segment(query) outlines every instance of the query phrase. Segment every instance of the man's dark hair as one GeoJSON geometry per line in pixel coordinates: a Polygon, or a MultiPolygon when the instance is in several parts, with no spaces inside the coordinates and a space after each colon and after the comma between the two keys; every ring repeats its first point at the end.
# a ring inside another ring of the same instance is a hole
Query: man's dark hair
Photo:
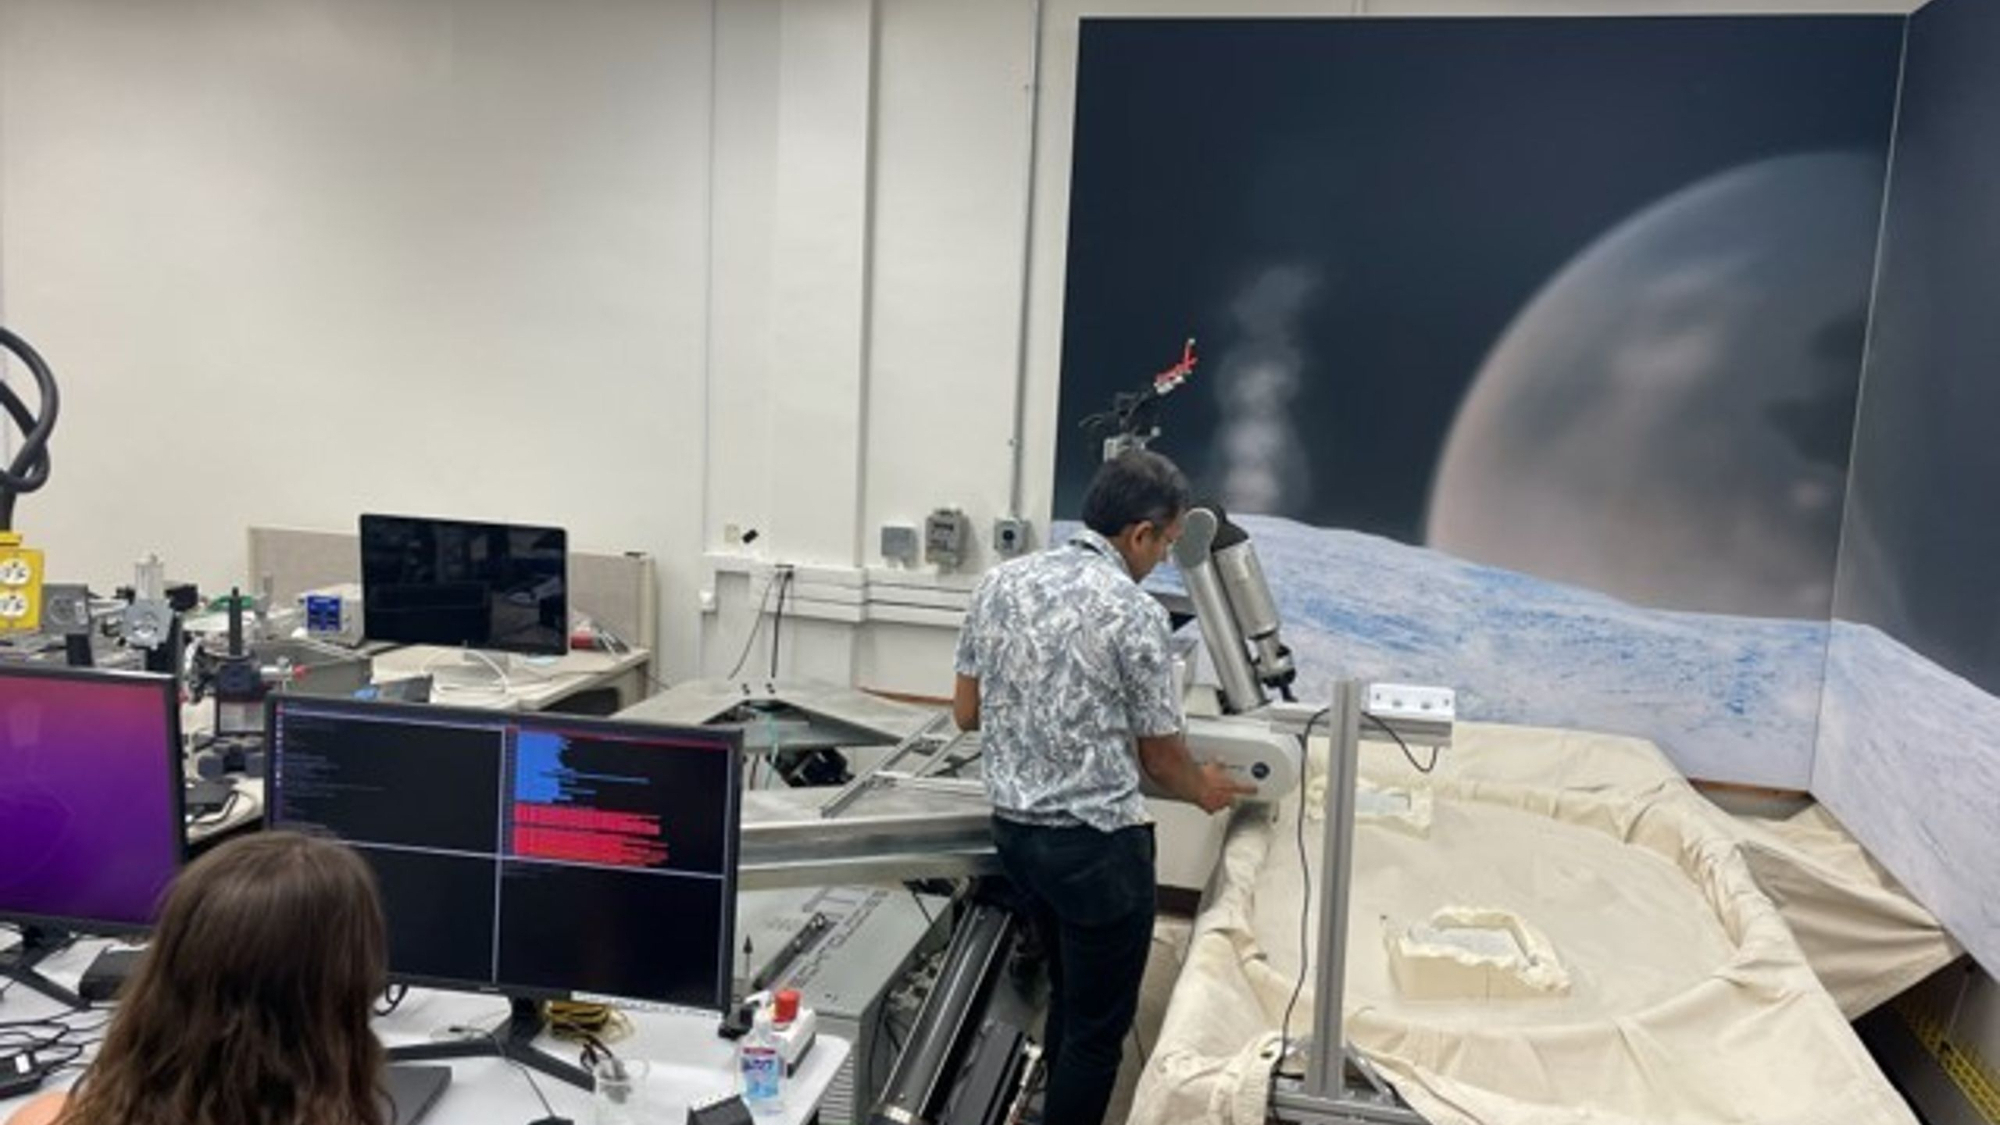
{"type": "Polygon", "coordinates": [[[1110,539],[1135,523],[1148,522],[1165,525],[1187,511],[1192,494],[1187,479],[1174,463],[1160,454],[1142,450],[1130,450],[1103,464],[1098,470],[1084,499],[1082,517],[1085,526],[1110,539]]]}

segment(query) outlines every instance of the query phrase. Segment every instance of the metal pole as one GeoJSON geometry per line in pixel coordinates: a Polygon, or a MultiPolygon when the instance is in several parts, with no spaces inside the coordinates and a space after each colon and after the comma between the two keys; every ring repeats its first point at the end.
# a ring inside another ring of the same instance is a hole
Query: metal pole
{"type": "Polygon", "coordinates": [[[1308,1097],[1332,1099],[1345,1092],[1343,1008],[1355,809],[1355,779],[1358,772],[1358,760],[1361,684],[1349,680],[1336,683],[1327,722],[1330,738],[1327,769],[1319,888],[1320,913],[1313,1033],[1308,1056],[1304,1092],[1308,1097]]]}

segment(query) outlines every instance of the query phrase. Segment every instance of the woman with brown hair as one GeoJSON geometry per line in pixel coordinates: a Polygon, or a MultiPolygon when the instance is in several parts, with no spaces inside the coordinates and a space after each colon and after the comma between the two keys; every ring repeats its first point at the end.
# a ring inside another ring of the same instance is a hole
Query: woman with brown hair
{"type": "Polygon", "coordinates": [[[171,887],[147,953],[122,995],[102,1048],[73,1091],[40,1098],[13,1115],[11,1125],[384,1125],[384,1102],[379,1092],[385,1055],[370,1026],[371,1004],[386,982],[385,928],[374,879],[364,860],[338,843],[274,831],[228,842],[189,866],[171,887]]]}

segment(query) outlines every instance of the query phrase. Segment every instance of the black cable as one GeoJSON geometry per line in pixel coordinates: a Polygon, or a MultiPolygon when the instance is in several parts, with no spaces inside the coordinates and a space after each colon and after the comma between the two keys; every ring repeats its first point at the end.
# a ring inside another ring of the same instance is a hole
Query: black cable
{"type": "Polygon", "coordinates": [[[928,909],[923,902],[921,896],[915,888],[906,886],[914,902],[926,921],[926,927],[927,931],[935,925],[935,917],[928,909]]]}
{"type": "Polygon", "coordinates": [[[66,1011],[53,1016],[0,1021],[0,1036],[19,1034],[29,1029],[54,1030],[57,1038],[70,1034],[89,1034],[108,1026],[111,1021],[107,1018],[100,1018],[98,1022],[88,1027],[75,1027],[63,1021],[90,1015],[104,1017],[105,1013],[100,1010],[66,1011]]]}
{"type": "Polygon", "coordinates": [[[1386,733],[1398,744],[1410,765],[1420,773],[1428,775],[1436,768],[1442,750],[1442,746],[1433,746],[1429,766],[1419,764],[1414,754],[1401,736],[1385,722],[1363,710],[1362,716],[1386,733]]]}
{"type": "Polygon", "coordinates": [[[408,986],[403,984],[391,984],[384,989],[382,1003],[373,1008],[374,1013],[377,1017],[390,1015],[400,1006],[407,994],[408,986]]]}
{"type": "Polygon", "coordinates": [[[870,1088],[869,1095],[872,1099],[877,1088],[877,1065],[884,1056],[882,1040],[887,1039],[886,1026],[886,1016],[890,1001],[885,995],[878,1004],[875,1031],[876,1041],[870,1055],[867,1079],[870,1088]]]}
{"type": "MultiPolygon", "coordinates": [[[[1307,958],[1309,950],[1309,923],[1312,883],[1304,836],[1307,798],[1306,787],[1301,783],[1296,821],[1296,842],[1301,865],[1303,890],[1300,920],[1300,946],[1298,978],[1281,1022],[1281,1051],[1270,1074],[1273,1082],[1279,1077],[1300,1078],[1304,1075],[1282,1074],[1282,1067],[1290,1052],[1289,1025],[1297,1002],[1302,992],[1307,973],[1307,958]]],[[[1332,710],[1329,705],[1315,713],[1307,722],[1302,740],[1309,763],[1311,734],[1314,726],[1332,710]]]]}
{"type": "Polygon", "coordinates": [[[84,1052],[93,1052],[101,1047],[104,1041],[100,1038],[85,1042],[81,1047],[77,1057],[56,1067],[48,1076],[52,1077],[70,1069],[85,1070],[95,1061],[94,1052],[89,1060],[81,1057],[84,1052]]]}
{"type": "Polygon", "coordinates": [[[59,398],[56,382],[46,362],[25,340],[0,326],[0,347],[19,357],[36,380],[42,412],[39,419],[29,411],[24,401],[5,382],[0,382],[0,406],[26,436],[11,464],[0,466],[0,531],[11,531],[16,501],[19,495],[39,490],[48,482],[50,471],[48,442],[57,418],[59,398]]]}
{"type": "Polygon", "coordinates": [[[789,592],[792,586],[794,571],[789,567],[780,572],[782,580],[779,586],[776,610],[773,619],[769,678],[774,681],[778,678],[780,647],[782,636],[782,628],[789,592]]]}
{"type": "Polygon", "coordinates": [[[548,1118],[556,1118],[557,1114],[543,1093],[530,1068],[507,1054],[495,1031],[488,1029],[486,1035],[509,1063],[523,1075],[543,1107],[548,1118]]]}
{"type": "Polygon", "coordinates": [[[44,1079],[73,1068],[80,1069],[90,1064],[83,1058],[103,1043],[103,1033],[111,1021],[104,1018],[87,1027],[73,1026],[63,1021],[94,1013],[86,1012],[65,1012],[51,1017],[0,1022],[0,1049],[9,1054],[30,1056],[44,1079]]]}
{"type": "Polygon", "coordinates": [[[774,573],[767,582],[760,599],[756,616],[737,659],[731,670],[725,678],[732,681],[739,674],[747,659],[755,640],[762,628],[765,610],[769,603],[769,597],[779,579],[779,573],[774,573]]]}
{"type": "Polygon", "coordinates": [[[213,812],[188,818],[189,826],[207,827],[223,823],[233,814],[239,802],[246,799],[240,790],[232,788],[226,796],[222,805],[213,812]]]}

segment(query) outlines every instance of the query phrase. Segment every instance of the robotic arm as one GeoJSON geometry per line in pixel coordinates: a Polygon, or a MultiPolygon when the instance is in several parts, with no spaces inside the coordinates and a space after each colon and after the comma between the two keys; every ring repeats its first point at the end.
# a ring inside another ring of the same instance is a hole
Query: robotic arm
{"type": "MultiPolygon", "coordinates": [[[[1190,717],[1186,732],[1189,749],[1199,763],[1221,763],[1237,780],[1256,787],[1258,800],[1276,800],[1299,784],[1303,759],[1301,732],[1311,713],[1291,705],[1295,665],[1279,634],[1280,622],[1261,565],[1247,533],[1229,520],[1219,505],[1191,509],[1173,553],[1219,676],[1225,716],[1218,718],[1190,717]],[[1266,691],[1275,692],[1284,702],[1273,707],[1266,691]]],[[[1108,433],[1103,452],[1106,461],[1129,449],[1143,449],[1159,435],[1158,414],[1164,399],[1187,382],[1198,363],[1194,338],[1186,340],[1179,361],[1155,375],[1144,389],[1115,396],[1112,409],[1084,420],[1086,429],[1108,433]]]]}
{"type": "Polygon", "coordinates": [[[1296,669],[1290,649],[1279,639],[1280,620],[1260,563],[1248,534],[1231,522],[1219,507],[1197,507],[1188,513],[1173,554],[1192,601],[1205,643],[1217,668],[1226,713],[1252,713],[1267,704],[1266,688],[1289,702],[1296,669]]]}
{"type": "Polygon", "coordinates": [[[1280,637],[1278,615],[1250,537],[1217,507],[1199,507],[1188,512],[1174,552],[1208,651],[1218,671],[1224,715],[1218,718],[1189,717],[1186,734],[1190,752],[1199,763],[1220,763],[1238,780],[1256,787],[1256,800],[1273,802],[1299,785],[1303,768],[1302,730],[1311,717],[1291,702],[1291,686],[1297,675],[1291,652],[1280,637]],[[1275,691],[1284,702],[1272,704],[1266,692],[1275,691]]]}

